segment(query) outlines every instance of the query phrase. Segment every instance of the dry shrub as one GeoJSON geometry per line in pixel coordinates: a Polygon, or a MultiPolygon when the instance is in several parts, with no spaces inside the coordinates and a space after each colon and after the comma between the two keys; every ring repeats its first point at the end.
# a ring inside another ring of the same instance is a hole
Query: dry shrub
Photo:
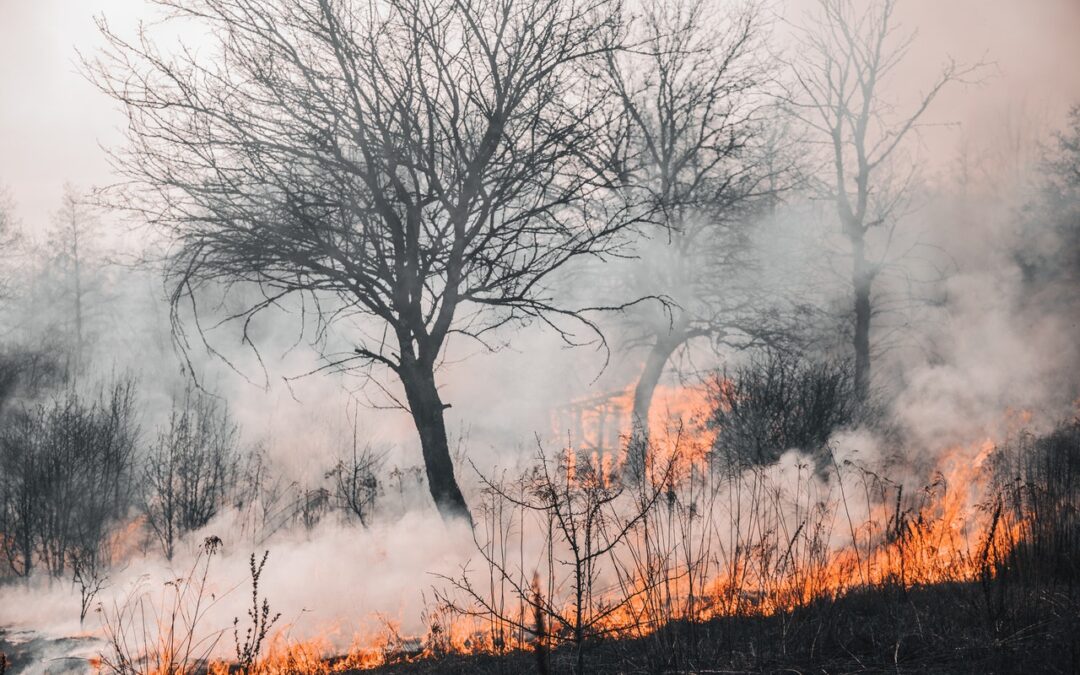
{"type": "Polygon", "coordinates": [[[217,398],[204,392],[188,388],[181,399],[174,405],[167,428],[160,431],[144,462],[142,510],[148,526],[160,544],[167,559],[172,559],[178,541],[186,534],[204,527],[228,502],[235,492],[238,474],[239,428],[232,420],[228,411],[217,398]]]}
{"type": "Polygon", "coordinates": [[[1032,580],[1073,582],[1080,581],[1080,420],[1073,420],[1059,426],[1048,435],[1037,437],[1026,433],[998,450],[995,467],[998,480],[1002,487],[1003,507],[1011,521],[1021,524],[1018,545],[1013,548],[1008,559],[1008,567],[1011,572],[1032,580]]]}
{"type": "Polygon", "coordinates": [[[542,656],[550,646],[571,645],[574,655],[574,672],[586,672],[586,652],[591,644],[606,636],[618,635],[626,630],[624,615],[647,587],[623,594],[612,591],[620,576],[613,564],[650,511],[665,492],[671,472],[672,462],[649,472],[650,480],[637,481],[633,490],[624,487],[621,468],[594,455],[568,450],[553,457],[539,449],[534,467],[515,481],[494,481],[482,476],[486,487],[481,507],[486,537],[475,540],[487,574],[487,584],[477,585],[466,568],[459,577],[445,578],[455,593],[441,592],[437,598],[454,613],[486,622],[491,646],[498,652],[532,643],[542,656]],[[538,537],[530,542],[543,544],[537,553],[526,552],[525,537],[538,537]]]}
{"type": "Polygon", "coordinates": [[[107,543],[111,528],[128,516],[134,489],[133,472],[138,431],[134,419],[134,384],[123,380],[91,397],[72,392],[42,404],[10,413],[0,434],[0,540],[4,557],[11,572],[27,578],[37,565],[55,578],[70,572],[87,582],[91,571],[108,564],[110,554],[107,543]]]}
{"type": "Polygon", "coordinates": [[[716,375],[710,384],[711,414],[707,425],[716,432],[714,452],[718,460],[736,469],[748,466],[766,466],[775,463],[783,453],[791,449],[799,449],[812,453],[822,449],[833,432],[854,423],[858,409],[854,386],[853,370],[848,362],[841,360],[809,360],[786,352],[768,351],[754,357],[746,364],[716,375]]]}
{"type": "Polygon", "coordinates": [[[204,542],[191,565],[183,575],[164,583],[159,594],[153,594],[146,588],[146,579],[134,587],[125,598],[103,612],[103,627],[109,650],[101,655],[101,667],[104,672],[119,675],[188,675],[205,669],[224,631],[208,629],[203,625],[207,613],[221,599],[210,592],[209,584],[210,562],[223,544],[218,537],[209,537],[204,542]]]}

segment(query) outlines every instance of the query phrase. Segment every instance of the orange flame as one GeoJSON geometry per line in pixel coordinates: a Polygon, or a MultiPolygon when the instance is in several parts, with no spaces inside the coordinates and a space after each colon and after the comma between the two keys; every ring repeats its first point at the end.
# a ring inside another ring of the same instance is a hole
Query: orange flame
{"type": "MultiPolygon", "coordinates": [[[[685,545],[665,560],[661,589],[651,577],[658,569],[639,563],[650,556],[640,554],[606,589],[618,611],[607,612],[598,628],[612,635],[646,635],[669,621],[684,619],[703,621],[727,615],[766,615],[792,610],[822,598],[834,598],[855,589],[891,584],[906,588],[936,583],[977,580],[994,574],[1018,541],[1023,524],[1003,513],[987,464],[996,444],[990,439],[944,451],[916,503],[905,502],[902,488],[852,464],[835,465],[833,474],[825,477],[808,467],[798,466],[794,496],[756,473],[727,478],[722,486],[705,484],[706,464],[715,436],[705,425],[710,395],[704,387],[658,388],[650,420],[650,433],[661,453],[658,463],[675,462],[675,481],[700,495],[723,495],[705,509],[695,501],[678,524],[674,505],[642,524],[629,545],[645,552],[682,526],[682,536],[699,537],[697,552],[685,545]],[[760,509],[752,526],[739,523],[739,510],[745,501],[760,509]],[[731,540],[725,550],[714,541],[717,524],[728,526],[731,540]],[[862,496],[862,512],[853,513],[856,492],[862,496]]],[[[335,652],[328,637],[291,641],[283,629],[274,634],[266,654],[251,672],[272,675],[288,673],[324,674],[366,669],[445,654],[491,653],[530,648],[532,640],[554,640],[540,628],[536,636],[494,628],[482,618],[446,617],[430,620],[426,637],[405,640],[391,624],[382,633],[358,635],[345,653],[335,652]]],[[[581,445],[567,450],[562,464],[569,484],[587,474],[608,482],[625,459],[624,439],[630,434],[631,390],[588,402],[577,411],[581,445]]],[[[209,667],[212,675],[227,675],[230,666],[222,661],[209,667]]],[[[521,616],[527,616],[529,599],[521,598],[521,616]]],[[[527,591],[540,594],[538,576],[527,591]]]]}

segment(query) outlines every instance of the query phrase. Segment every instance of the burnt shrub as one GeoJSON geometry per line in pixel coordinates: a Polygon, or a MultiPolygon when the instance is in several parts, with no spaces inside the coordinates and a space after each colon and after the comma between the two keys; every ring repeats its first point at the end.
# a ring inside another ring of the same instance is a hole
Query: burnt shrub
{"type": "Polygon", "coordinates": [[[100,557],[108,555],[106,543],[112,527],[129,515],[134,489],[133,472],[138,431],[134,418],[134,385],[124,380],[92,397],[70,392],[45,403],[9,412],[0,437],[0,541],[8,568],[18,576],[29,576],[38,565],[57,578],[75,566],[76,576],[100,565],[100,557]]]}
{"type": "Polygon", "coordinates": [[[355,518],[365,528],[370,522],[380,490],[380,483],[378,476],[386,454],[375,450],[369,445],[361,446],[354,440],[350,452],[343,454],[326,474],[326,478],[331,481],[330,495],[336,507],[351,518],[355,518]]]}
{"type": "Polygon", "coordinates": [[[0,350],[0,412],[6,412],[9,404],[17,399],[34,400],[50,390],[55,391],[64,381],[66,377],[58,350],[48,345],[40,348],[10,347],[0,350]]]}
{"type": "Polygon", "coordinates": [[[834,431],[852,424],[856,418],[858,406],[854,388],[853,368],[845,359],[815,360],[780,351],[767,351],[751,358],[747,363],[715,374],[709,384],[710,416],[706,423],[716,434],[712,455],[720,464],[731,467],[760,466],[772,464],[788,449],[797,448],[813,453],[823,448],[834,431]]]}
{"type": "Polygon", "coordinates": [[[172,559],[177,542],[186,534],[202,528],[224,507],[235,494],[239,470],[240,431],[226,407],[213,395],[189,388],[174,405],[167,426],[160,430],[146,457],[143,469],[143,492],[140,506],[149,528],[160,544],[166,557],[172,559]]]}
{"type": "Polygon", "coordinates": [[[1049,434],[1040,436],[1024,433],[1010,443],[1000,446],[995,457],[995,473],[1001,485],[1002,505],[1011,522],[1019,523],[1018,540],[1007,559],[1008,572],[1013,576],[1020,576],[1027,581],[1080,581],[1080,420],[1075,419],[1059,426],[1049,434]]]}

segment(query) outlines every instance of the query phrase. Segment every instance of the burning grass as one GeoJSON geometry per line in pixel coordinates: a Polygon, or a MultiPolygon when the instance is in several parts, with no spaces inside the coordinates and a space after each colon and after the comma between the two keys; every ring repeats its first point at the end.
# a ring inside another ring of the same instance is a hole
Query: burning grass
{"type": "MultiPolygon", "coordinates": [[[[213,662],[206,653],[184,662],[148,658],[158,643],[148,638],[142,650],[126,648],[147,666],[118,671],[113,660],[101,663],[105,672],[173,673],[331,673],[379,670],[390,672],[509,672],[535,668],[543,672],[657,672],[718,667],[755,670],[786,668],[1014,671],[1033,653],[1063,673],[1080,666],[1077,573],[1080,481],[1080,421],[1042,439],[1022,434],[1000,445],[987,440],[948,449],[919,490],[910,490],[850,458],[831,456],[827,466],[791,452],[773,467],[734,468],[712,462],[700,435],[678,434],[651,455],[645,480],[627,481],[617,458],[594,450],[538,455],[534,470],[515,478],[485,480],[476,532],[477,562],[439,581],[425,615],[426,634],[407,638],[389,621],[382,632],[357,637],[349,650],[335,649],[329,639],[292,640],[286,628],[267,634],[266,647],[249,650],[252,658],[213,662]]],[[[174,635],[175,615],[156,617],[159,635],[174,635]]],[[[252,611],[266,623],[269,610],[256,594],[252,611]]]]}

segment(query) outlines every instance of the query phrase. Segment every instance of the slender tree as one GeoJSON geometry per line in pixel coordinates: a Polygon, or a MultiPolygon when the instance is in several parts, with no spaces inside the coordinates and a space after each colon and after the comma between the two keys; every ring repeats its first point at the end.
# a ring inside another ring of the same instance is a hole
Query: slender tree
{"type": "MultiPolygon", "coordinates": [[[[92,78],[128,112],[129,145],[115,159],[130,181],[121,193],[124,203],[164,229],[174,241],[169,268],[175,317],[187,306],[198,308],[199,290],[243,282],[263,293],[236,315],[247,331],[255,314],[297,295],[318,314],[319,333],[344,316],[364,320],[349,354],[327,354],[330,368],[385,368],[398,379],[420,439],[430,492],[443,517],[470,515],[454,474],[436,371],[452,334],[480,339],[501,326],[538,318],[568,331],[564,318],[586,319],[579,309],[556,304],[548,291],[551,277],[578,256],[602,256],[619,244],[631,212],[608,199],[608,127],[619,122],[595,73],[620,36],[619,0],[391,0],[379,4],[352,0],[158,0],[174,14],[204,26],[212,46],[164,53],[145,32],[130,42],[100,23],[110,48],[88,65],[92,78]]],[[[179,341],[184,344],[183,326],[174,318],[179,341]]]]}
{"type": "Polygon", "coordinates": [[[0,184],[0,299],[9,299],[12,294],[15,262],[22,240],[15,209],[15,203],[8,190],[4,185],[0,184]]]}
{"type": "Polygon", "coordinates": [[[871,379],[871,324],[874,313],[874,284],[886,263],[892,259],[895,236],[919,164],[902,150],[918,131],[928,110],[947,85],[968,80],[982,65],[962,66],[950,60],[918,99],[906,106],[889,98],[890,82],[914,44],[915,33],[902,33],[895,19],[896,0],[875,0],[866,3],[849,0],[818,0],[819,12],[801,33],[797,46],[798,59],[791,64],[793,83],[788,100],[792,112],[809,128],[812,143],[822,146],[826,165],[818,184],[819,195],[833,203],[851,258],[850,281],[853,293],[853,341],[856,394],[861,401],[868,397],[871,379]]]}
{"type": "Polygon", "coordinates": [[[48,249],[46,254],[52,258],[53,265],[61,278],[62,289],[61,294],[67,302],[72,322],[71,333],[71,372],[76,379],[84,364],[87,339],[86,323],[89,295],[94,284],[91,264],[93,241],[97,233],[98,222],[95,214],[83,196],[71,183],[65,183],[60,207],[54,215],[52,229],[46,242],[48,249]]]}

